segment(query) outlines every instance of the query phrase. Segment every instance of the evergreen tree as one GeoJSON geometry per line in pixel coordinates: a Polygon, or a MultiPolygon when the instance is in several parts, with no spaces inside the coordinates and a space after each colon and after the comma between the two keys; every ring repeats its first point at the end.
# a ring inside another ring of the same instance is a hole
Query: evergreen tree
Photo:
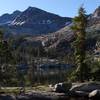
{"type": "Polygon", "coordinates": [[[15,71],[14,67],[11,65],[13,58],[10,48],[9,44],[8,43],[8,42],[3,39],[3,34],[1,30],[0,32],[0,83],[3,84],[7,85],[7,84],[11,82],[11,78],[16,74],[13,74],[15,71]]]}
{"type": "Polygon", "coordinates": [[[74,26],[73,24],[72,29],[74,31],[76,36],[76,40],[74,42],[75,54],[74,52],[76,61],[77,68],[75,74],[77,80],[80,81],[85,81],[83,80],[88,79],[89,75],[88,70],[88,68],[85,61],[86,57],[86,48],[85,43],[86,45],[85,41],[86,43],[85,37],[86,39],[86,32],[87,22],[87,18],[85,14],[85,11],[83,7],[80,7],[78,14],[78,16],[74,18],[73,22],[74,26]]]}

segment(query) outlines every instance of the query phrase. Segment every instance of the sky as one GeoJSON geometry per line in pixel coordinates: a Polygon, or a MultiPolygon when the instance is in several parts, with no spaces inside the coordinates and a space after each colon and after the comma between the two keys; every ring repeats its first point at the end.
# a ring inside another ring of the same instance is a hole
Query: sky
{"type": "Polygon", "coordinates": [[[11,13],[16,10],[24,11],[26,9],[30,6],[39,8],[49,12],[54,13],[61,16],[68,17],[73,17],[77,15],[77,12],[79,8],[82,4],[83,3],[84,3],[84,7],[87,12],[87,14],[92,13],[99,5],[100,7],[100,0],[0,0],[0,15],[1,15],[5,13],[11,13]]]}

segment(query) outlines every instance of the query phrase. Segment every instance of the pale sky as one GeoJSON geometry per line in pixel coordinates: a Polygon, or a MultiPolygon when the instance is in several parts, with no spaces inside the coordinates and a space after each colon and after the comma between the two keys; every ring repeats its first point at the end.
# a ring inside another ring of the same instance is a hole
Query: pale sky
{"type": "Polygon", "coordinates": [[[57,14],[61,16],[70,17],[74,17],[77,13],[77,11],[81,4],[84,2],[84,6],[88,14],[93,12],[99,5],[100,7],[100,0],[0,0],[0,15],[4,14],[5,13],[11,13],[16,10],[20,10],[22,11],[26,9],[30,6],[39,8],[49,12],[57,14]]]}

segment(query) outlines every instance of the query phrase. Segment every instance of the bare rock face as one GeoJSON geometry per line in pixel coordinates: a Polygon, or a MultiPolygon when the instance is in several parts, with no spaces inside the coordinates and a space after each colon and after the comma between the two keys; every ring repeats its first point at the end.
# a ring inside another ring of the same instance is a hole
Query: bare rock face
{"type": "Polygon", "coordinates": [[[96,12],[94,12],[92,17],[100,17],[100,6],[94,11],[96,12]]]}
{"type": "Polygon", "coordinates": [[[0,17],[0,25],[4,25],[9,24],[19,15],[21,14],[21,12],[17,10],[15,11],[11,14],[9,14],[7,13],[1,16],[0,17]]]}
{"type": "Polygon", "coordinates": [[[89,26],[97,26],[98,28],[98,23],[100,26],[100,6],[93,12],[95,13],[91,14],[92,15],[88,18],[90,18],[89,21],[89,26]]]}

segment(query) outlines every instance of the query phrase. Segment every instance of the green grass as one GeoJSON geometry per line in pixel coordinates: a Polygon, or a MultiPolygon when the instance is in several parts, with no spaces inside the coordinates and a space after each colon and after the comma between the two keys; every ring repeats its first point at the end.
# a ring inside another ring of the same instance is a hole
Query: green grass
{"type": "Polygon", "coordinates": [[[50,90],[49,86],[45,85],[41,85],[32,87],[34,89],[32,90],[39,91],[50,91],[50,90]]]}
{"type": "MultiPolygon", "coordinates": [[[[50,89],[48,85],[36,85],[32,87],[25,87],[25,92],[27,93],[33,91],[50,91],[50,89]]],[[[11,94],[19,94],[20,92],[20,87],[3,87],[0,89],[0,93],[11,94]]]]}
{"type": "Polygon", "coordinates": [[[0,93],[11,94],[18,94],[19,92],[19,88],[17,87],[13,88],[13,87],[6,88],[8,87],[5,87],[0,89],[0,93]]]}

